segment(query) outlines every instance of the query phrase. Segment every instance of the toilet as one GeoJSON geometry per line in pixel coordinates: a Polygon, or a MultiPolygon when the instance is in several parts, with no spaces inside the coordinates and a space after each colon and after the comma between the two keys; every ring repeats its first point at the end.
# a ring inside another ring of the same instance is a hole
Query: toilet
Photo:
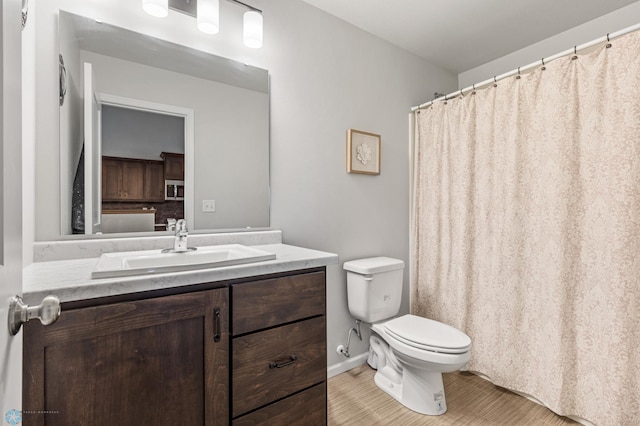
{"type": "Polygon", "coordinates": [[[349,311],[353,317],[371,325],[370,349],[368,364],[377,371],[374,379],[377,386],[414,412],[430,415],[442,415],[447,410],[442,373],[455,371],[465,366],[470,357],[471,339],[460,330],[440,322],[409,314],[394,318],[399,312],[402,294],[403,261],[387,257],[375,257],[345,262],[343,267],[347,272],[347,291],[349,311]]]}

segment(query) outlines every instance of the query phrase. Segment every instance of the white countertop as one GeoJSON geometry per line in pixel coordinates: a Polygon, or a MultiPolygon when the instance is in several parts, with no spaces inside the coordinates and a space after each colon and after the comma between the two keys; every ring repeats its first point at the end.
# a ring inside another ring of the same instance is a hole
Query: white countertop
{"type": "Polygon", "coordinates": [[[266,261],[218,268],[114,278],[92,279],[90,274],[98,261],[98,257],[82,259],[47,261],[34,263],[24,269],[23,286],[23,298],[27,304],[39,304],[44,296],[51,295],[57,296],[61,302],[67,302],[161,289],[172,288],[196,284],[234,279],[325,266],[338,263],[338,255],[284,244],[254,245],[254,247],[275,254],[277,259],[266,261]]]}

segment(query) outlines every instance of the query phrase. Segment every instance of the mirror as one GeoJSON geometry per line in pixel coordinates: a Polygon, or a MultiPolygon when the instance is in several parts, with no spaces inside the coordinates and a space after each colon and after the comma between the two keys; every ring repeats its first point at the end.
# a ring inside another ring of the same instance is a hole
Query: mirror
{"type": "Polygon", "coordinates": [[[187,218],[190,230],[211,231],[269,227],[269,79],[267,71],[66,12],[60,10],[59,21],[60,63],[60,125],[61,235],[113,233],[166,231],[171,219],[187,218]]]}

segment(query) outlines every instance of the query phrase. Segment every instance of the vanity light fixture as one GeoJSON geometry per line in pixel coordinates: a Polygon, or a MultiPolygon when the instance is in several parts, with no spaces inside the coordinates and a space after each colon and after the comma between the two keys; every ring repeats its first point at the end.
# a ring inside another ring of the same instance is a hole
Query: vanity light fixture
{"type": "Polygon", "coordinates": [[[219,0],[199,0],[197,3],[197,14],[196,18],[197,22],[197,26],[199,30],[207,34],[217,34],[219,31],[219,0]]]}
{"type": "MultiPolygon", "coordinates": [[[[169,8],[196,18],[197,26],[200,31],[209,34],[216,34],[219,32],[220,24],[219,0],[142,0],[142,5],[144,10],[151,15],[157,17],[167,17],[169,8]]],[[[258,48],[262,47],[263,41],[263,22],[262,11],[238,0],[226,0],[230,2],[248,9],[243,18],[243,41],[246,46],[252,48],[258,48]]]]}
{"type": "Polygon", "coordinates": [[[262,47],[263,39],[263,21],[262,14],[254,10],[250,10],[245,13],[243,19],[243,41],[246,46],[252,48],[258,48],[262,47]]]}

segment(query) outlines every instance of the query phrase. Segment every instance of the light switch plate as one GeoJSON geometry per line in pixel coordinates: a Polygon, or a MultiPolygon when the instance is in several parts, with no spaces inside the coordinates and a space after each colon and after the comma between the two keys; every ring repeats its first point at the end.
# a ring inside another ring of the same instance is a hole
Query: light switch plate
{"type": "Polygon", "coordinates": [[[216,210],[215,204],[215,200],[203,200],[202,207],[202,211],[205,212],[215,212],[216,210]]]}

